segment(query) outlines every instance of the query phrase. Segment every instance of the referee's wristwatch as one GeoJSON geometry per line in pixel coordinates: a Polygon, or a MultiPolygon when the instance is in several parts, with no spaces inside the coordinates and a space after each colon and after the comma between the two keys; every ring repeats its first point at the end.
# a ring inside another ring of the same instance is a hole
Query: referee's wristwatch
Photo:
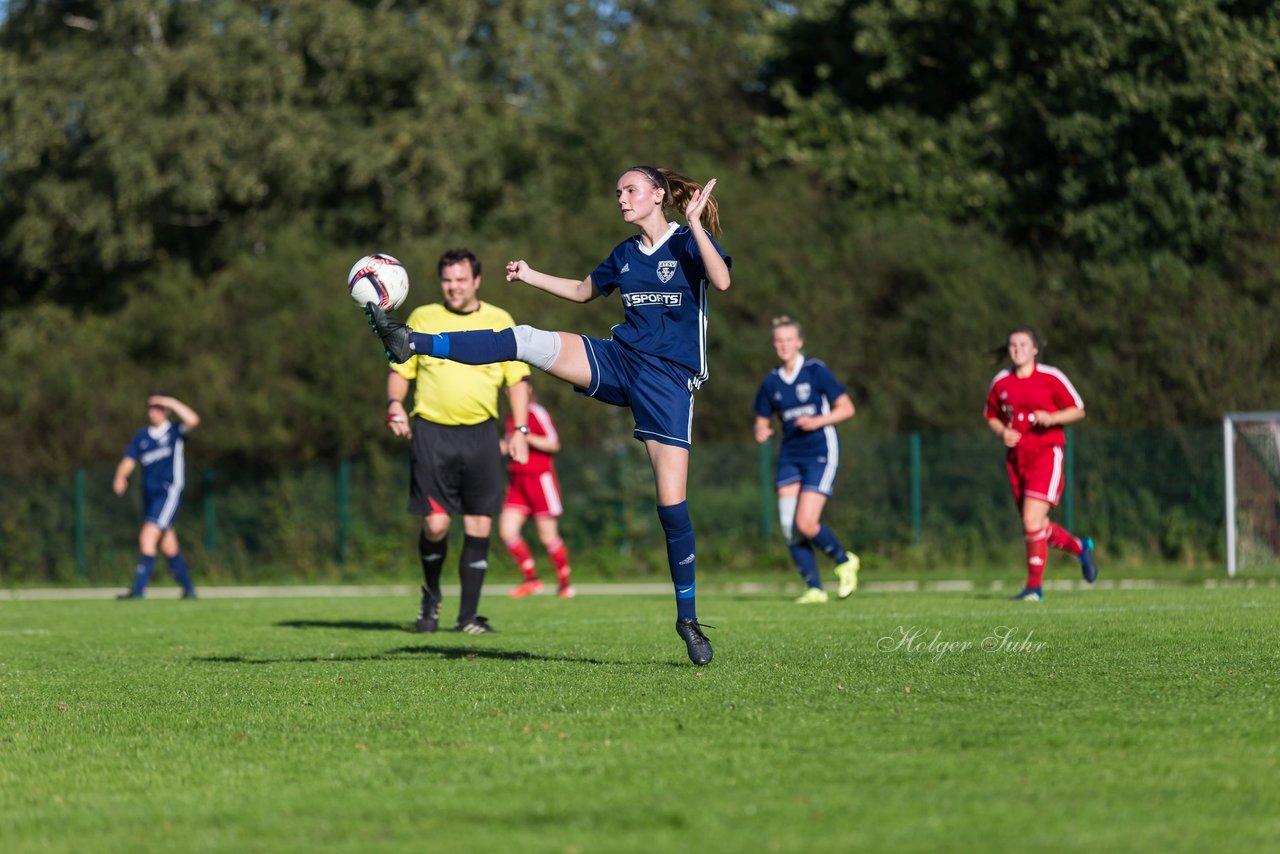
{"type": "Polygon", "coordinates": [[[528,425],[518,425],[514,427],[514,430],[523,434],[528,435],[530,431],[528,425]]]}

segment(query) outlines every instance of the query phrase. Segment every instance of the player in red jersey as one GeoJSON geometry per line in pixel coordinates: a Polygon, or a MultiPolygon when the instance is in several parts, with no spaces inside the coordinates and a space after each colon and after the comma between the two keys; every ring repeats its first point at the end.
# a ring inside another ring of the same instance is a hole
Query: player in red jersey
{"type": "MultiPolygon", "coordinates": [[[[570,580],[571,572],[568,551],[558,531],[558,519],[563,513],[560,489],[552,455],[560,451],[560,440],[549,411],[534,401],[531,389],[527,427],[523,429],[529,449],[527,462],[519,463],[513,459],[508,463],[509,481],[504,504],[499,519],[499,533],[510,555],[520,569],[525,580],[511,592],[512,597],[519,598],[538,592],[544,585],[537,575],[533,556],[521,533],[522,528],[528,517],[533,516],[539,538],[553,563],[558,581],[558,595],[562,598],[573,598],[575,592],[570,580]]],[[[513,418],[508,415],[503,447],[516,429],[513,418]]]]}
{"type": "Polygon", "coordinates": [[[1015,500],[1022,515],[1028,570],[1026,585],[1014,600],[1042,601],[1042,582],[1049,545],[1072,553],[1080,562],[1084,579],[1092,584],[1098,573],[1093,556],[1093,541],[1089,538],[1078,538],[1049,519],[1050,508],[1056,506],[1062,495],[1065,436],[1063,426],[1085,418],[1084,403],[1067,376],[1059,370],[1036,362],[1040,349],[1040,337],[1033,327],[1021,326],[1008,335],[1007,350],[1013,366],[998,373],[990,385],[984,413],[988,425],[1007,447],[1006,466],[1015,500]]]}

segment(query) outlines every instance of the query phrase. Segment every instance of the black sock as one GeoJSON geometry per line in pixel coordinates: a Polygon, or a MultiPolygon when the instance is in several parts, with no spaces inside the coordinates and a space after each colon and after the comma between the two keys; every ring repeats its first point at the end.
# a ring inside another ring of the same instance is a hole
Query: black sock
{"type": "Polygon", "coordinates": [[[437,542],[431,542],[423,531],[419,538],[419,552],[423,571],[424,585],[438,600],[441,596],[440,582],[444,563],[448,548],[448,538],[446,537],[437,542]]]}
{"type": "Polygon", "coordinates": [[[489,538],[473,537],[465,536],[459,564],[459,575],[461,583],[461,596],[458,623],[463,624],[476,616],[487,567],[487,556],[489,548],[489,538]]]}

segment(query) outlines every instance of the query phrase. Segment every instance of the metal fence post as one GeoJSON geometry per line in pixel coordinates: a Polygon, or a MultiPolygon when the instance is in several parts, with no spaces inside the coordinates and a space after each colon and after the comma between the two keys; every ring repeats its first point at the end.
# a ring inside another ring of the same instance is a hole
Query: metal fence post
{"type": "Polygon", "coordinates": [[[74,475],[74,548],[77,576],[81,579],[87,579],[86,517],[86,500],[87,476],[84,468],[76,468],[74,475]]]}
{"type": "Polygon", "coordinates": [[[205,467],[203,475],[204,496],[203,501],[204,523],[204,535],[203,540],[206,553],[214,551],[216,524],[216,508],[214,490],[214,472],[212,467],[205,467]]]}
{"type": "Polygon", "coordinates": [[[1069,429],[1064,428],[1065,444],[1063,505],[1065,526],[1068,531],[1074,531],[1074,502],[1073,498],[1074,488],[1074,439],[1073,432],[1069,429]]]}
{"type": "Polygon", "coordinates": [[[913,431],[910,435],[910,516],[912,544],[917,546],[921,543],[922,515],[922,490],[921,486],[922,468],[922,453],[921,436],[919,432],[913,431]]]}
{"type": "Polygon", "coordinates": [[[772,442],[767,441],[760,444],[760,492],[761,496],[760,535],[762,540],[767,541],[771,534],[773,511],[773,502],[775,490],[774,484],[772,456],[772,442]]]}
{"type": "Polygon", "coordinates": [[[338,461],[337,476],[337,549],[336,559],[339,565],[345,564],[346,559],[349,519],[350,461],[344,457],[338,461]]]}

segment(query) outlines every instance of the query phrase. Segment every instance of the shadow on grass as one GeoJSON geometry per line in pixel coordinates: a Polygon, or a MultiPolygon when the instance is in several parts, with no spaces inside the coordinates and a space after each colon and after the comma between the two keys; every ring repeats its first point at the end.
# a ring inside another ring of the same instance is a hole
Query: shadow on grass
{"type": "Polygon", "coordinates": [[[345,629],[367,631],[411,631],[411,625],[402,622],[380,621],[345,620],[288,620],[274,623],[274,627],[300,628],[304,629],[317,628],[345,629]]]}
{"type": "Polygon", "coordinates": [[[486,649],[474,646],[458,647],[435,645],[397,647],[380,653],[365,655],[346,655],[269,658],[254,658],[236,655],[228,656],[208,656],[194,657],[194,661],[208,663],[252,664],[301,663],[407,660],[409,656],[429,655],[445,659],[458,660],[539,661],[578,663],[597,665],[621,664],[634,662],[608,661],[594,658],[557,655],[545,655],[524,651],[486,649]]]}

